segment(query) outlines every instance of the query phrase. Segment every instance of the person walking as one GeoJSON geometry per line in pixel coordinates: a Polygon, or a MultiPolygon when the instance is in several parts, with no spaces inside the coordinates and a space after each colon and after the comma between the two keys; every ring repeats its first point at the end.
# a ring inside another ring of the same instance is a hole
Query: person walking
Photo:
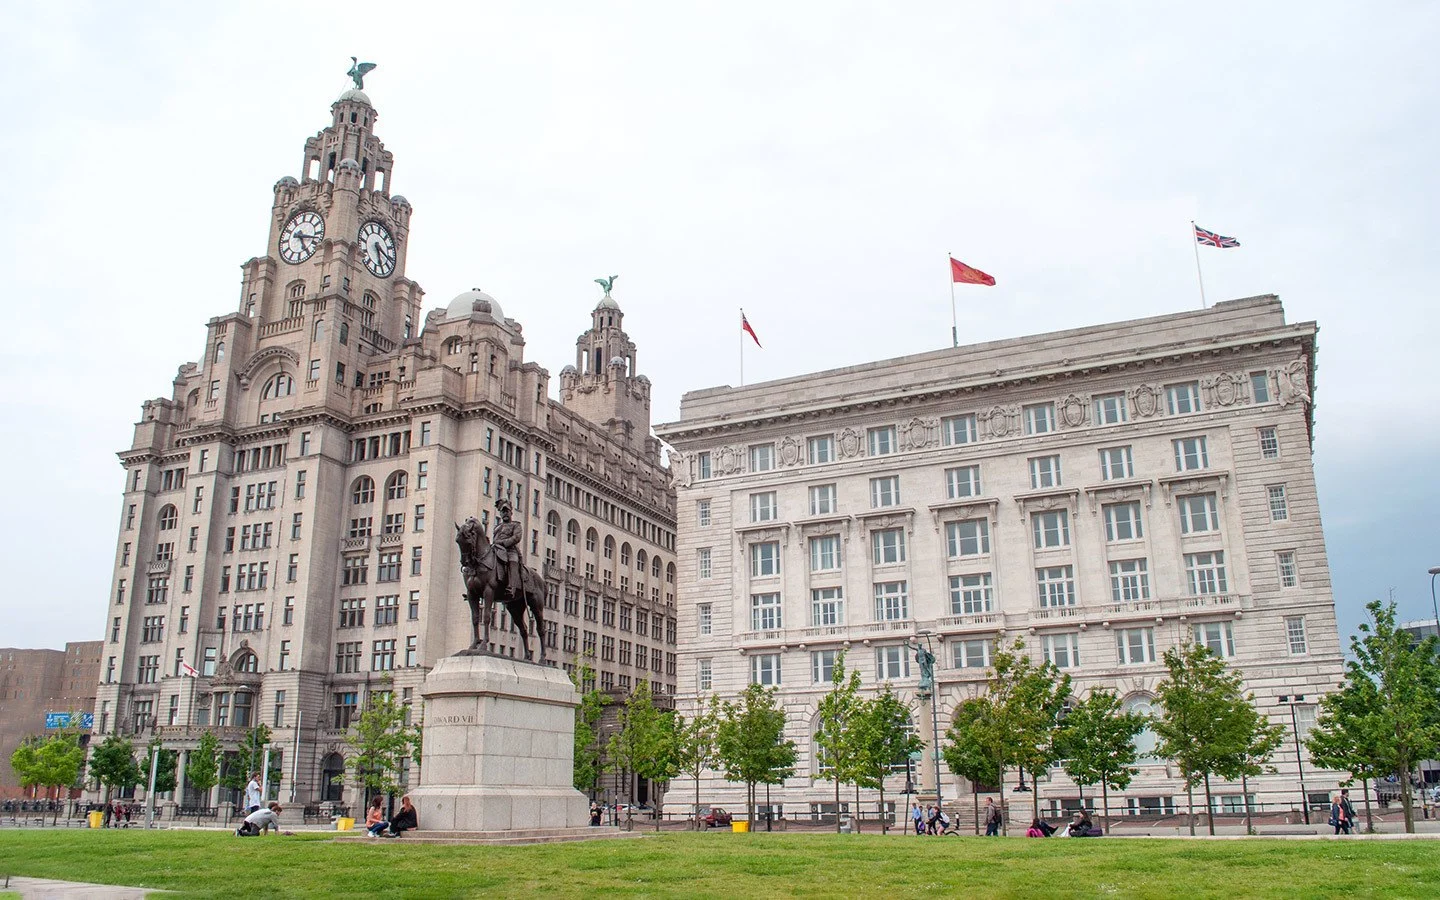
{"type": "Polygon", "coordinates": [[[1343,794],[1334,796],[1330,810],[1329,824],[1334,828],[1334,835],[1346,834],[1350,834],[1350,823],[1345,808],[1347,801],[1342,802],[1343,794]]]}
{"type": "Polygon", "coordinates": [[[923,835],[925,830],[925,814],[917,799],[912,804],[911,816],[913,823],[914,830],[917,835],[923,835]]]}
{"type": "Polygon", "coordinates": [[[244,792],[244,806],[246,814],[253,813],[261,807],[262,801],[262,795],[259,772],[252,772],[244,792]]]}
{"type": "Polygon", "coordinates": [[[1345,815],[1345,834],[1351,834],[1358,830],[1358,823],[1354,806],[1350,801],[1348,788],[1341,790],[1341,808],[1345,815]]]}
{"type": "Polygon", "coordinates": [[[995,803],[993,798],[987,797],[985,809],[985,816],[986,836],[998,836],[1002,823],[1002,814],[999,808],[995,803]]]}
{"type": "Polygon", "coordinates": [[[384,816],[382,797],[378,795],[371,800],[366,817],[366,826],[367,836],[374,838],[378,837],[384,831],[388,829],[390,823],[384,816]]]}

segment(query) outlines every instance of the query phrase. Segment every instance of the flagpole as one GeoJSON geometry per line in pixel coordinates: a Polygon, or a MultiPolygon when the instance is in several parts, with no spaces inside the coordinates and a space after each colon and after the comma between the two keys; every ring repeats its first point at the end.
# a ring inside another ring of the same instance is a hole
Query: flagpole
{"type": "Polygon", "coordinates": [[[1197,278],[1202,301],[1202,309],[1208,308],[1203,283],[1203,275],[1201,269],[1200,258],[1198,252],[1198,243],[1196,227],[1194,220],[1191,220],[1192,230],[1190,238],[1195,254],[1197,273],[1197,278]]]}
{"type": "Polygon", "coordinates": [[[950,271],[951,276],[950,280],[950,289],[952,304],[952,346],[958,348],[958,319],[956,315],[956,303],[954,286],[955,282],[953,268],[953,263],[949,262],[953,259],[953,254],[947,251],[947,267],[950,271]]]}
{"type": "Polygon", "coordinates": [[[745,320],[743,308],[739,308],[742,314],[742,328],[739,334],[740,346],[740,386],[743,387],[744,383],[744,355],[745,345],[744,341],[745,333],[743,326],[745,320]]]}

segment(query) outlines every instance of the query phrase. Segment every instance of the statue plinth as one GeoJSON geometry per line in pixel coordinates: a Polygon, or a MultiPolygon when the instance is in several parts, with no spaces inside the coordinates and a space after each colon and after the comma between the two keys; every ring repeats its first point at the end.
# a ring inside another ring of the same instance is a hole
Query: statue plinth
{"type": "Polygon", "coordinates": [[[422,748],[421,785],[408,792],[417,810],[421,832],[492,832],[581,828],[589,824],[587,798],[573,787],[574,713],[580,696],[563,670],[505,657],[476,654],[442,658],[426,678],[420,692],[425,701],[422,748]]]}

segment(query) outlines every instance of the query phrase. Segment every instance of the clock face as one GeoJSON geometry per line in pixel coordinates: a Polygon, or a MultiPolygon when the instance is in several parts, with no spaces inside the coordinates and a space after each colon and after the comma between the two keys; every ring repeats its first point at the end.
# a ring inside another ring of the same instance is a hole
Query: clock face
{"type": "Polygon", "coordinates": [[[379,222],[371,221],[361,227],[358,234],[358,240],[361,245],[365,264],[372,273],[379,277],[388,277],[395,269],[397,253],[394,238],[385,226],[379,222]]]}
{"type": "Polygon", "coordinates": [[[324,220],[317,212],[307,210],[296,213],[288,221],[282,230],[279,240],[279,252],[282,259],[289,264],[299,264],[313,255],[324,236],[324,220]]]}

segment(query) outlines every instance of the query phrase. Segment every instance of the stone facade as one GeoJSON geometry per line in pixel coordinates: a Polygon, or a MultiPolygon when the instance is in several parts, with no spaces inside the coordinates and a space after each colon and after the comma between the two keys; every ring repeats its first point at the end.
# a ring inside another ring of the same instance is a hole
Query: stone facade
{"type": "MultiPolygon", "coordinates": [[[[343,799],[330,780],[341,765],[347,723],[385,683],[408,704],[435,661],[469,645],[471,632],[452,525],[474,514],[489,523],[495,501],[508,497],[524,530],[524,560],[547,579],[547,645],[568,672],[585,649],[595,649],[598,679],[619,686],[650,678],[662,692],[674,688],[675,656],[673,491],[649,425],[649,381],[635,371],[635,348],[621,328],[622,314],[608,294],[595,309],[581,344],[623,347],[623,365],[566,377],[561,401],[550,400],[548,371],[525,358],[523,327],[482,290],[467,291],[421,318],[423,290],[405,274],[412,206],[390,191],[394,160],[372,131],[378,115],[364,92],[347,91],[332,106],[332,124],[305,142],[303,176],[275,183],[266,254],[243,264],[238,311],[209,320],[201,361],[181,365],[168,396],[146,401],[132,446],[119,454],[125,475],[95,726],[188,750],[207,727],[233,745],[255,723],[269,725],[283,754],[280,796],[300,802],[343,799]],[[646,659],[623,659],[616,651],[643,615],[646,659]]],[[[515,656],[521,641],[502,609],[491,649],[515,656]]]]}
{"type": "Polygon", "coordinates": [[[0,796],[20,796],[19,780],[10,766],[10,756],[26,736],[45,733],[47,712],[72,713],[90,712],[95,706],[96,684],[98,680],[101,641],[67,642],[64,650],[0,648],[0,796]]]}
{"type": "MultiPolygon", "coordinates": [[[[1316,325],[1286,323],[1278,298],[1262,296],[1177,314],[933,352],[768,383],[687,393],[679,421],[658,427],[677,479],[682,652],[677,703],[683,712],[704,694],[732,695],[754,680],[778,685],[800,755],[798,770],[772,797],[790,815],[832,807],[832,787],[813,778],[813,719],[836,651],[872,686],[888,680],[911,701],[919,673],[903,643],[928,631],[936,654],[941,732],[959,701],[981,690],[994,643],[1023,637],[1029,654],[1054,661],[1073,677],[1076,697],[1099,685],[1117,690],[1131,709],[1150,711],[1164,651],[1187,641],[1204,641],[1240,669],[1262,708],[1290,729],[1290,709],[1278,698],[1304,696],[1296,721],[1312,721],[1316,699],[1341,681],[1341,655],[1311,459],[1316,325]]],[[[1167,809],[1185,794],[1173,769],[1150,757],[1116,805],[1136,809],[1167,809]]],[[[1274,756],[1280,773],[1251,782],[1264,803],[1300,803],[1293,750],[1274,756]]],[[[744,789],[713,776],[702,783],[702,801],[740,804],[744,789]]],[[[1041,799],[1077,798],[1080,792],[1057,771],[1041,779],[1041,799]]],[[[915,725],[928,742],[933,735],[930,706],[916,703],[915,725]]],[[[1305,768],[1313,793],[1335,786],[1335,776],[1305,768]]],[[[943,772],[943,796],[970,795],[970,786],[943,772]]],[[[923,791],[935,791],[929,761],[916,774],[923,791]]],[[[905,783],[902,770],[886,791],[896,795],[905,783]]],[[[1239,786],[1222,785],[1216,795],[1239,795],[1239,786]]],[[[694,785],[674,784],[678,796],[689,796],[694,785]]]]}

